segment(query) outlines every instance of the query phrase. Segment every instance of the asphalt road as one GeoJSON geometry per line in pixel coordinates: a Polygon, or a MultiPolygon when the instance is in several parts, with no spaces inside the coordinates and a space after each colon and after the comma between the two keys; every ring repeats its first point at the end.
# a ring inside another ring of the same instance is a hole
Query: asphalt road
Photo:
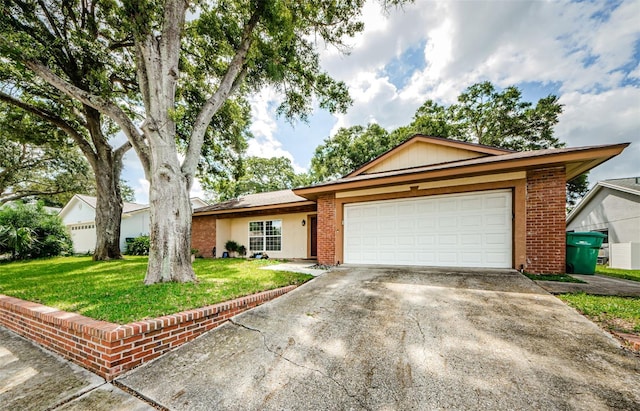
{"type": "Polygon", "coordinates": [[[164,356],[121,377],[118,382],[171,410],[362,410],[485,409],[640,410],[640,357],[623,350],[611,336],[515,271],[454,271],[405,268],[377,268],[357,267],[330,272],[276,300],[234,318],[231,322],[164,356]]]}

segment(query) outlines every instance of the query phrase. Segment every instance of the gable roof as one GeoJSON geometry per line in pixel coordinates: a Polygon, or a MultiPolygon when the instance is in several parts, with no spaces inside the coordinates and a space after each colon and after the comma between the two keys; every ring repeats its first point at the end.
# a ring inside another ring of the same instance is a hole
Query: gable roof
{"type": "MultiPolygon", "coordinates": [[[[75,194],[63,208],[59,211],[58,215],[63,216],[72,208],[75,203],[81,202],[87,205],[95,210],[97,203],[97,198],[93,196],[84,195],[80,194],[75,194]]],[[[150,206],[141,204],[124,202],[123,205],[123,214],[127,213],[136,212],[147,208],[150,206]]]]}
{"type": "Polygon", "coordinates": [[[412,137],[359,167],[359,168],[348,174],[344,177],[351,177],[366,173],[378,165],[412,146],[419,144],[429,144],[435,146],[457,149],[467,151],[476,154],[476,156],[501,155],[516,152],[508,149],[494,147],[473,143],[438,137],[417,134],[412,137]]]}
{"type": "Polygon", "coordinates": [[[566,221],[568,223],[576,216],[577,216],[582,208],[584,208],[597,193],[604,188],[608,188],[614,190],[627,193],[638,196],[638,201],[640,204],[640,177],[630,177],[628,178],[624,178],[604,180],[597,182],[595,186],[591,189],[571,211],[567,216],[566,221]]]}
{"type": "Polygon", "coordinates": [[[564,165],[566,169],[566,181],[570,180],[575,177],[621,153],[623,149],[627,147],[629,143],[570,148],[549,149],[521,152],[513,152],[506,154],[475,158],[452,162],[369,174],[350,175],[340,179],[294,190],[296,194],[309,199],[315,199],[320,194],[339,190],[390,185],[429,179],[442,179],[477,175],[481,175],[488,172],[502,172],[533,169],[542,167],[564,165]]]}
{"type": "Polygon", "coordinates": [[[267,192],[247,195],[234,199],[208,206],[198,208],[194,210],[194,215],[204,215],[228,213],[233,212],[237,212],[248,209],[263,209],[265,210],[277,208],[290,208],[316,204],[315,203],[295,194],[292,190],[281,190],[279,191],[267,192]]]}

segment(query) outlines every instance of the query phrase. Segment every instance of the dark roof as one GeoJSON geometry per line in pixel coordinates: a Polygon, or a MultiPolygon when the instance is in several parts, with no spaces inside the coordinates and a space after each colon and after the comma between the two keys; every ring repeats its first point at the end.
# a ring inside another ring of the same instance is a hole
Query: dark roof
{"type": "Polygon", "coordinates": [[[635,194],[640,195],[640,177],[630,177],[628,178],[624,178],[612,179],[604,180],[598,183],[598,184],[623,191],[630,192],[635,194]]]}
{"type": "Polygon", "coordinates": [[[567,216],[566,219],[567,224],[571,222],[580,212],[602,188],[607,188],[624,192],[640,196],[640,177],[630,177],[626,178],[612,179],[599,181],[590,191],[586,193],[574,208],[570,212],[567,216]]]}
{"type": "Polygon", "coordinates": [[[194,210],[194,213],[217,211],[242,209],[249,208],[285,204],[292,204],[302,202],[308,202],[308,200],[293,193],[293,190],[281,190],[279,191],[269,192],[246,195],[241,197],[212,205],[198,208],[194,210]]]}

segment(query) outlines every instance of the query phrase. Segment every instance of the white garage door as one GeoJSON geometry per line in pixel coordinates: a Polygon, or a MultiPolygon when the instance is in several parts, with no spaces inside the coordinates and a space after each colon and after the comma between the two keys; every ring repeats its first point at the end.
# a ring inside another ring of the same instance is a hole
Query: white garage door
{"type": "Polygon", "coordinates": [[[483,192],[348,204],[344,206],[344,263],[365,264],[502,268],[512,268],[512,203],[510,190],[483,192]]]}

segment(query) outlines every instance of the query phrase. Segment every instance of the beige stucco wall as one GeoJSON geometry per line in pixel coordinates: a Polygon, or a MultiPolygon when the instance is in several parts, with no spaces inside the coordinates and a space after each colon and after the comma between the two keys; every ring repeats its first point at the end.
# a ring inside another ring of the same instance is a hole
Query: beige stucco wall
{"type": "Polygon", "coordinates": [[[249,222],[255,221],[278,220],[282,220],[282,249],[280,252],[274,251],[266,251],[270,258],[307,258],[307,251],[308,213],[295,213],[293,214],[284,214],[242,218],[224,219],[218,219],[216,229],[216,240],[217,256],[220,257],[224,251],[224,246],[227,241],[232,240],[246,247],[249,256],[249,222]],[[302,226],[302,219],[306,220],[306,225],[302,226]]]}
{"type": "Polygon", "coordinates": [[[432,164],[438,164],[446,162],[463,160],[483,156],[483,154],[467,150],[457,148],[422,142],[409,145],[392,156],[382,161],[371,168],[365,173],[371,173],[401,169],[432,164]]]}

